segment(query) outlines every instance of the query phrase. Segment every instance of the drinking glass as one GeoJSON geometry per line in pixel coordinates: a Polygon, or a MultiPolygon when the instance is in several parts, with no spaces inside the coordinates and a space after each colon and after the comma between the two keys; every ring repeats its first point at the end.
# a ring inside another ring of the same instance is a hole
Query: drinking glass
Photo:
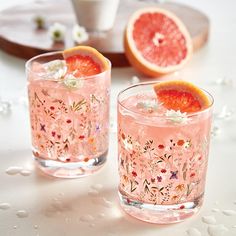
{"type": "Polygon", "coordinates": [[[164,224],[179,222],[191,216],[198,211],[203,202],[205,184],[207,168],[210,137],[210,131],[212,115],[213,98],[209,93],[203,90],[204,94],[210,99],[211,104],[208,108],[194,113],[185,114],[185,117],[168,116],[158,111],[157,99],[153,87],[156,82],[151,82],[147,83],[142,83],[131,86],[119,93],[118,98],[118,161],[120,181],[119,184],[119,195],[121,205],[125,212],[141,220],[153,223],[164,224]]]}
{"type": "Polygon", "coordinates": [[[63,73],[65,66],[56,71],[46,71],[44,66],[49,67],[51,62],[56,64],[51,64],[52,68],[56,68],[62,61],[57,60],[63,60],[62,52],[55,52],[39,55],[29,60],[26,64],[26,72],[28,80],[28,91],[33,155],[39,169],[52,176],[68,178],[81,177],[91,174],[103,166],[106,160],[108,150],[109,134],[109,107],[110,79],[111,65],[109,61],[109,68],[105,71],[99,74],[75,79],[77,80],[57,78],[59,73],[63,73]]]}
{"type": "Polygon", "coordinates": [[[72,0],[72,4],[77,18],[78,23],[82,26],[84,26],[88,31],[96,33],[108,31],[108,30],[113,29],[112,28],[114,24],[120,0],[72,0]]]}

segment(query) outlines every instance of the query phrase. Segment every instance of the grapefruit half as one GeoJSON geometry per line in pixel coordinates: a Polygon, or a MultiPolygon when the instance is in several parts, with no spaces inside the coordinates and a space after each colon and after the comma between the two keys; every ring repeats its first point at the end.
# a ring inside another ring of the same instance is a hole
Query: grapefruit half
{"type": "Polygon", "coordinates": [[[210,100],[203,90],[202,90],[193,84],[189,82],[177,80],[172,80],[174,81],[166,81],[158,83],[154,85],[154,89],[158,99],[166,109],[172,110],[190,113],[200,111],[205,109],[209,107],[211,104],[210,100]]]}
{"type": "Polygon", "coordinates": [[[92,76],[101,73],[106,70],[108,69],[109,65],[108,60],[100,53],[94,48],[87,46],[77,46],[63,51],[63,56],[66,62],[67,68],[67,72],[74,75],[76,77],[92,76]]]}
{"type": "Polygon", "coordinates": [[[183,67],[190,58],[192,53],[192,41],[190,35],[185,26],[178,17],[177,17],[172,13],[166,10],[155,7],[150,8],[144,8],[137,11],[132,15],[128,22],[125,32],[124,43],[125,53],[131,65],[144,74],[153,77],[157,77],[164,74],[176,71],[183,67]]]}

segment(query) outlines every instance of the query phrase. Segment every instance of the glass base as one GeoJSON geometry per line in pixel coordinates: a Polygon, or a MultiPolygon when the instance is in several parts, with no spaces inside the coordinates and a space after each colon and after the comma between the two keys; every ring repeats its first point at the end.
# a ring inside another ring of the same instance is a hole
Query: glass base
{"type": "Polygon", "coordinates": [[[89,161],[85,162],[76,162],[66,163],[58,161],[42,159],[41,158],[35,157],[35,162],[37,167],[42,171],[47,174],[55,177],[64,178],[75,178],[84,177],[92,174],[99,170],[105,163],[106,161],[107,153],[109,152],[105,152],[105,153],[96,158],[90,159],[89,161]]]}
{"type": "Polygon", "coordinates": [[[155,205],[147,203],[143,203],[126,196],[119,191],[120,202],[121,206],[126,213],[140,220],[151,223],[162,224],[166,224],[177,223],[182,221],[188,218],[197,213],[202,205],[203,201],[203,194],[192,202],[187,202],[179,204],[171,205],[155,205]]]}

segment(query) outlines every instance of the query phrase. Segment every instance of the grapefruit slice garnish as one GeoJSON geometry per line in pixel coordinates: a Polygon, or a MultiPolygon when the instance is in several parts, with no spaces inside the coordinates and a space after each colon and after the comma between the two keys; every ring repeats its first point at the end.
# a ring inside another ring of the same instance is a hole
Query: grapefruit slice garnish
{"type": "Polygon", "coordinates": [[[166,109],[171,110],[190,113],[200,111],[205,109],[209,107],[211,103],[207,95],[199,88],[193,84],[189,82],[183,81],[164,81],[166,82],[161,82],[154,85],[154,89],[157,96],[158,100],[166,109]]]}
{"type": "Polygon", "coordinates": [[[109,65],[107,59],[100,53],[95,49],[91,47],[87,46],[77,46],[63,51],[63,56],[66,62],[67,68],[67,73],[72,74],[76,77],[92,76],[103,72],[103,71],[107,70],[109,65]]]}
{"type": "Polygon", "coordinates": [[[125,35],[124,46],[126,55],[130,63],[139,71],[149,76],[156,77],[160,75],[172,72],[182,68],[184,64],[188,61],[192,53],[192,40],[184,24],[171,12],[155,7],[150,8],[144,8],[135,12],[131,17],[126,28],[125,35]]]}

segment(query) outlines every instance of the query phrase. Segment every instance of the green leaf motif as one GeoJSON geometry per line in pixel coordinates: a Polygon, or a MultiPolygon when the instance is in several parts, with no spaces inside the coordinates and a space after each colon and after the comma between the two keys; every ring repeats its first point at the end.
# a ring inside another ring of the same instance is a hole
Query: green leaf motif
{"type": "Polygon", "coordinates": [[[86,104],[86,100],[84,99],[80,100],[82,101],[77,102],[73,102],[71,106],[71,110],[75,112],[81,110],[84,104],[85,106],[86,104]]]}

